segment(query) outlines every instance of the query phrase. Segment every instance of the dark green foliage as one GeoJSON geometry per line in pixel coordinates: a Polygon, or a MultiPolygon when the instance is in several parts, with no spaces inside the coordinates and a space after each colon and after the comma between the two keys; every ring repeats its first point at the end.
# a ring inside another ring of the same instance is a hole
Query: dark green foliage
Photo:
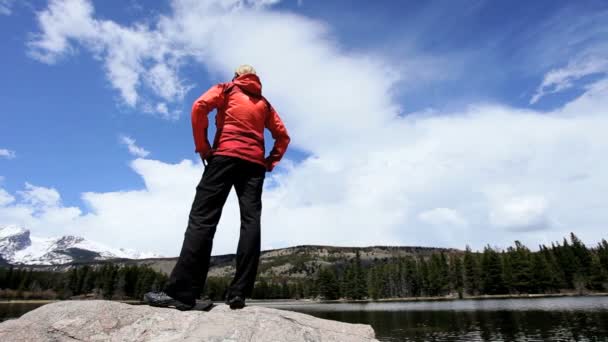
{"type": "Polygon", "coordinates": [[[531,254],[530,250],[518,241],[515,241],[515,247],[509,247],[508,252],[510,255],[510,259],[513,272],[513,276],[511,285],[516,293],[529,293],[532,288],[532,277],[533,277],[531,261],[531,254]]]}
{"type": "Polygon", "coordinates": [[[538,253],[534,253],[532,257],[532,275],[531,292],[542,293],[551,292],[556,289],[556,282],[554,277],[549,263],[546,259],[545,253],[540,252],[538,253]]]}
{"type": "Polygon", "coordinates": [[[503,279],[505,287],[507,293],[511,293],[514,292],[513,287],[513,267],[511,261],[511,255],[504,251],[502,253],[501,251],[501,256],[503,268],[503,279]]]}
{"type": "Polygon", "coordinates": [[[593,256],[590,265],[590,275],[588,281],[587,287],[591,290],[597,291],[601,291],[608,290],[608,278],[607,273],[602,267],[599,256],[593,256]]]}
{"type": "Polygon", "coordinates": [[[573,232],[570,236],[571,240],[571,248],[574,255],[577,261],[578,271],[577,269],[577,274],[584,276],[590,275],[591,271],[592,256],[591,252],[573,232]]]}
{"type": "Polygon", "coordinates": [[[507,291],[504,279],[504,273],[503,264],[500,258],[500,254],[489,246],[486,246],[484,250],[482,258],[482,265],[481,269],[482,281],[482,288],[484,293],[492,295],[501,294],[505,294],[507,291]]]}
{"type": "Polygon", "coordinates": [[[368,296],[367,282],[365,272],[362,266],[359,251],[356,251],[355,258],[349,262],[344,271],[341,283],[341,292],[343,297],[351,299],[362,299],[368,296]]]}
{"type": "MultiPolygon", "coordinates": [[[[580,290],[579,286],[591,291],[600,291],[607,285],[608,243],[602,241],[596,249],[588,249],[572,234],[571,241],[565,241],[563,245],[541,246],[537,252],[532,252],[518,241],[505,251],[499,251],[487,246],[482,253],[473,252],[468,246],[464,253],[449,253],[437,252],[424,257],[413,257],[387,258],[368,261],[365,266],[358,253],[353,258],[341,264],[339,259],[334,260],[334,264],[322,267],[316,273],[316,281],[290,278],[290,287],[299,288],[297,295],[301,298],[319,297],[328,299],[337,298],[353,299],[368,298],[376,299],[388,298],[453,295],[461,298],[466,295],[491,295],[535,293],[552,293],[564,290],[580,290]],[[367,286],[361,288],[362,283],[367,286]]],[[[257,290],[275,286],[276,280],[261,280],[256,287],[257,298],[273,298],[271,290],[257,290]]],[[[292,290],[290,294],[291,298],[296,298],[296,292],[292,290]]]]}
{"type": "Polygon", "coordinates": [[[449,275],[448,264],[444,253],[433,254],[428,262],[424,262],[427,266],[426,292],[428,296],[441,296],[446,294],[449,290],[449,275]]]}
{"type": "Polygon", "coordinates": [[[96,298],[101,297],[109,299],[140,299],[146,291],[160,289],[166,280],[166,276],[145,266],[120,266],[109,263],[98,267],[84,266],[72,268],[66,272],[35,271],[31,269],[9,268],[0,268],[0,291],[0,297],[58,299],[64,299],[76,296],[91,296],[96,298]]]}
{"type": "Polygon", "coordinates": [[[403,273],[404,297],[416,297],[421,295],[422,282],[421,278],[421,274],[419,270],[418,265],[415,259],[411,257],[406,257],[402,262],[403,273]]]}
{"type": "Polygon", "coordinates": [[[322,268],[319,272],[317,282],[317,287],[319,296],[325,299],[331,300],[338,299],[340,294],[340,289],[338,284],[337,277],[335,271],[331,268],[322,268]]]}
{"type": "Polygon", "coordinates": [[[599,262],[602,268],[605,272],[608,272],[608,243],[604,238],[601,243],[598,244],[597,253],[599,260],[599,262]]]}
{"type": "Polygon", "coordinates": [[[478,259],[477,255],[472,252],[468,245],[465,250],[464,257],[464,270],[465,274],[464,279],[465,290],[468,295],[476,295],[480,292],[481,288],[480,271],[478,259]]]}

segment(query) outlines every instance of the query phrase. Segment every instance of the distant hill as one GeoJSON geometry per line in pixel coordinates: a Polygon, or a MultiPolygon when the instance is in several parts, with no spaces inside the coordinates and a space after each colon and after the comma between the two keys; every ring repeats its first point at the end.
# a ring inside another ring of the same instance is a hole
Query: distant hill
{"type": "MultiPolygon", "coordinates": [[[[292,247],[262,251],[260,261],[259,274],[264,277],[304,278],[315,274],[320,266],[344,264],[353,259],[358,251],[363,265],[397,257],[413,256],[427,258],[432,254],[439,252],[461,254],[461,250],[426,247],[388,246],[354,247],[345,247],[305,245],[292,247]]],[[[178,258],[173,258],[152,258],[135,260],[129,259],[114,259],[102,261],[84,262],[74,262],[66,264],[45,266],[37,265],[31,265],[27,267],[39,270],[66,271],[76,266],[89,265],[102,265],[109,262],[120,265],[146,265],[159,272],[169,275],[178,258]]],[[[210,266],[209,276],[214,277],[230,276],[234,274],[235,254],[212,256],[210,266]]]]}

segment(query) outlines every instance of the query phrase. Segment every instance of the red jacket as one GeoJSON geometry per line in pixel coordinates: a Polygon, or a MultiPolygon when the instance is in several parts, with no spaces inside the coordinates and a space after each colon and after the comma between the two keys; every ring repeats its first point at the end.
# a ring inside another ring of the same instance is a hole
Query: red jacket
{"type": "Polygon", "coordinates": [[[193,105],[191,116],[196,151],[206,157],[212,155],[219,155],[235,157],[263,165],[269,172],[277,165],[285,152],[290,141],[288,133],[278,114],[266,99],[261,95],[261,82],[255,74],[246,74],[235,78],[232,82],[215,85],[196,100],[193,105]],[[217,109],[216,120],[217,130],[212,148],[207,137],[208,115],[213,109],[217,109]],[[268,157],[265,159],[264,128],[268,128],[275,141],[274,146],[268,157]]]}

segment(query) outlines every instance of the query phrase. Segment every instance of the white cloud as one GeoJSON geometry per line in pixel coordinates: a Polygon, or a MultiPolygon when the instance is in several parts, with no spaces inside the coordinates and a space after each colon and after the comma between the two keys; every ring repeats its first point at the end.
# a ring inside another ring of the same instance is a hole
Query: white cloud
{"type": "MultiPolygon", "coordinates": [[[[156,96],[173,103],[180,102],[189,88],[177,75],[177,69],[180,64],[182,49],[175,49],[169,41],[160,33],[141,23],[128,27],[124,27],[111,20],[98,20],[93,18],[94,8],[88,0],[51,0],[48,8],[38,13],[38,21],[41,33],[35,35],[29,43],[30,55],[37,60],[51,64],[56,63],[60,58],[73,52],[78,44],[103,62],[106,75],[113,87],[117,89],[125,103],[132,107],[145,103],[140,94],[141,88],[150,89],[156,96]]],[[[174,118],[163,113],[159,113],[161,117],[174,118]]]]}
{"type": "Polygon", "coordinates": [[[74,207],[67,207],[62,204],[60,195],[56,189],[37,186],[26,183],[23,191],[17,191],[18,199],[11,195],[4,189],[0,189],[0,226],[5,226],[11,224],[16,224],[30,228],[36,232],[45,234],[68,233],[74,234],[80,229],[70,230],[72,226],[82,214],[81,209],[74,207]]]}
{"type": "Polygon", "coordinates": [[[14,202],[15,198],[3,189],[0,188],[0,207],[6,206],[14,202]]]}
{"type": "Polygon", "coordinates": [[[57,207],[61,205],[61,199],[60,195],[56,189],[52,188],[48,188],[36,186],[26,182],[24,191],[20,191],[19,194],[22,198],[23,202],[35,208],[44,208],[57,207]]]}
{"type": "Polygon", "coordinates": [[[3,158],[12,159],[16,157],[16,153],[14,151],[6,149],[0,149],[0,158],[3,158]]]}
{"type": "MultiPolygon", "coordinates": [[[[522,110],[494,104],[471,105],[461,112],[411,113],[400,118],[402,110],[393,96],[395,83],[405,76],[389,71],[392,64],[378,54],[344,52],[333,39],[327,24],[294,14],[253,7],[238,1],[227,2],[174,0],[170,15],[161,16],[157,24],[137,29],[94,18],[92,9],[85,16],[87,23],[109,26],[119,43],[134,35],[150,37],[158,51],[172,50],[157,61],[168,63],[167,74],[176,75],[184,58],[201,65],[219,79],[228,78],[235,65],[249,62],[259,70],[266,94],[283,117],[293,138],[292,147],[311,155],[301,162],[284,161],[278,173],[270,174],[264,194],[263,245],[278,247],[300,244],[369,245],[378,244],[431,245],[480,248],[489,243],[503,247],[516,239],[531,245],[560,238],[572,230],[587,241],[602,239],[608,215],[602,195],[608,191],[608,140],[605,135],[608,125],[608,79],[594,83],[577,99],[550,113],[522,110]]],[[[187,160],[174,164],[156,160],[136,159],[131,166],[146,184],[139,190],[83,194],[90,213],[75,215],[58,229],[76,231],[101,242],[170,255],[178,253],[195,187],[203,167],[187,160]]],[[[235,195],[230,196],[215,241],[214,254],[233,252],[237,241],[239,222],[235,195]]],[[[43,25],[45,34],[37,42],[58,42],[59,49],[36,47],[42,56],[58,57],[70,52],[69,44],[61,47],[61,38],[80,41],[83,46],[102,38],[80,39],[83,29],[73,27],[53,37],[51,28],[43,25]]],[[[0,208],[0,225],[15,217],[40,227],[49,226],[38,217],[28,216],[27,204],[15,203],[0,208]]],[[[138,82],[147,82],[154,63],[121,63],[136,81],[124,89],[138,97],[138,82]]],[[[132,61],[154,59],[152,50],[136,46],[127,50],[132,61]]],[[[104,65],[115,59],[110,52],[99,54],[104,65]]],[[[147,86],[162,95],[162,83],[147,86]]]]}
{"type": "Polygon", "coordinates": [[[144,158],[148,156],[150,152],[141,147],[136,145],[136,140],[128,136],[124,135],[120,136],[120,142],[126,146],[127,146],[129,153],[136,157],[144,158]]]}
{"type": "Polygon", "coordinates": [[[537,89],[530,101],[531,105],[537,102],[545,95],[555,93],[571,88],[574,82],[586,76],[597,74],[604,74],[608,73],[608,58],[588,57],[589,58],[577,59],[571,62],[566,67],[550,70],[545,76],[542,83],[537,89]]]}
{"type": "Polygon", "coordinates": [[[419,213],[418,218],[422,221],[429,224],[439,226],[463,226],[467,224],[466,220],[455,210],[448,208],[435,208],[419,213]]]}
{"type": "Polygon", "coordinates": [[[494,226],[515,231],[528,231],[541,230],[550,228],[550,223],[548,218],[549,210],[549,204],[546,198],[536,195],[522,195],[518,196],[510,193],[509,189],[498,186],[494,189],[487,192],[490,202],[490,211],[489,215],[490,221],[494,226]]]}

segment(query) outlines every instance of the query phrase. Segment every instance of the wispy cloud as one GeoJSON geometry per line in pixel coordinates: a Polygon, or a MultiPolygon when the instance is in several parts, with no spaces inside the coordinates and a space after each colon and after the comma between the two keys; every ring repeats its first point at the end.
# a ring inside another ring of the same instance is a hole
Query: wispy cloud
{"type": "Polygon", "coordinates": [[[544,95],[555,93],[571,88],[574,84],[574,82],[586,76],[608,73],[608,58],[599,57],[593,57],[580,60],[580,59],[570,62],[566,67],[550,70],[545,76],[542,83],[537,89],[535,93],[530,100],[530,104],[533,104],[539,101],[544,95]]]}
{"type": "Polygon", "coordinates": [[[16,153],[14,151],[6,149],[0,149],[0,158],[3,158],[12,159],[16,157],[16,153]]]}
{"type": "Polygon", "coordinates": [[[11,15],[12,13],[12,8],[14,4],[15,0],[0,0],[0,15],[11,15]]]}
{"type": "Polygon", "coordinates": [[[608,42],[606,38],[608,33],[608,8],[601,6],[594,7],[576,3],[568,3],[548,18],[539,23],[535,28],[524,33],[524,39],[519,42],[527,48],[521,50],[525,55],[525,59],[530,61],[529,66],[533,72],[544,71],[544,76],[528,103],[534,104],[541,100],[544,96],[561,92],[574,87],[585,88],[583,87],[592,83],[585,77],[595,75],[602,77],[608,73],[608,42]]]}
{"type": "Polygon", "coordinates": [[[126,146],[127,146],[129,153],[130,153],[134,156],[138,157],[143,158],[147,157],[150,153],[150,152],[141,147],[136,145],[136,140],[128,136],[122,135],[118,138],[120,138],[120,142],[126,146]]]}
{"type": "MultiPolygon", "coordinates": [[[[184,56],[183,48],[174,46],[163,31],[157,31],[142,22],[129,27],[122,26],[111,20],[93,19],[94,8],[89,0],[51,0],[47,9],[38,13],[38,21],[41,31],[28,43],[30,56],[44,63],[53,64],[59,59],[73,52],[78,46],[87,50],[103,61],[106,75],[112,86],[118,90],[124,102],[130,107],[145,106],[152,100],[141,95],[144,90],[150,91],[153,95],[173,104],[180,102],[190,88],[179,76],[178,70],[184,56]]],[[[173,119],[175,111],[164,110],[152,111],[164,118],[173,119]]],[[[147,105],[153,109],[157,107],[147,105]]]]}

